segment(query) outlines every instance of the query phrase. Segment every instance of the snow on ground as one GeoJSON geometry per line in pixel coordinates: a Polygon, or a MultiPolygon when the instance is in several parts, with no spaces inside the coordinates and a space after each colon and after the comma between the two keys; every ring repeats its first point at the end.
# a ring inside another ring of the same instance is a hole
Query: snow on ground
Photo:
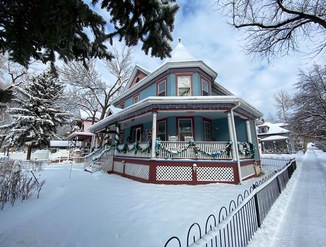
{"type": "Polygon", "coordinates": [[[296,156],[298,167],[292,178],[283,192],[272,207],[261,228],[255,234],[252,241],[249,243],[249,247],[301,247],[312,246],[317,247],[322,246],[326,246],[326,189],[326,154],[310,145],[305,155],[296,156]]]}
{"type": "MultiPolygon", "coordinates": [[[[192,223],[197,222],[203,226],[208,216],[213,213],[217,214],[222,206],[227,206],[232,199],[236,199],[237,195],[250,187],[255,180],[246,181],[241,185],[213,184],[196,186],[180,185],[156,185],[137,182],[115,175],[111,175],[99,172],[92,174],[83,171],[83,164],[51,164],[45,166],[45,170],[37,174],[40,180],[47,180],[38,199],[32,198],[22,203],[16,203],[14,207],[7,205],[0,213],[0,246],[13,247],[19,246],[48,247],[67,246],[71,247],[108,246],[122,247],[127,246],[142,247],[163,246],[171,236],[178,236],[184,244],[188,229],[192,223]]],[[[295,172],[294,177],[299,177],[295,172]]],[[[293,179],[292,183],[297,183],[293,179]]]]}

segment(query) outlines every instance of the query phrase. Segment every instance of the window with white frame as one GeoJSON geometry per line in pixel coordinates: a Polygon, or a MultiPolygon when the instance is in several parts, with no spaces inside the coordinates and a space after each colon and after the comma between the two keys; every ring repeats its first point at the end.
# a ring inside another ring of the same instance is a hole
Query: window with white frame
{"type": "Polygon", "coordinates": [[[209,84],[206,80],[202,79],[201,81],[202,91],[202,96],[208,96],[209,94],[209,84]]]}
{"type": "Polygon", "coordinates": [[[135,103],[139,102],[139,94],[133,97],[133,103],[135,103]]]}
{"type": "Polygon", "coordinates": [[[178,76],[177,78],[178,92],[178,96],[190,96],[191,94],[191,77],[189,76],[178,76]]]}
{"type": "Polygon", "coordinates": [[[157,92],[158,90],[157,95],[160,96],[166,96],[166,80],[159,82],[157,88],[157,92]]]}

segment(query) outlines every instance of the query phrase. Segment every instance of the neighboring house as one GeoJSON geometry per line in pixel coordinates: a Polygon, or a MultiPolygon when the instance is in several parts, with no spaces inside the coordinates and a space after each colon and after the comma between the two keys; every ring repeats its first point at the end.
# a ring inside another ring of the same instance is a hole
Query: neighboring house
{"type": "Polygon", "coordinates": [[[287,128],[287,124],[283,123],[274,123],[266,122],[257,126],[257,133],[260,143],[261,152],[264,154],[269,153],[290,153],[294,152],[294,146],[290,138],[290,133],[291,133],[287,128]]]}
{"type": "Polygon", "coordinates": [[[69,143],[69,148],[73,149],[73,156],[78,157],[83,157],[91,152],[91,147],[94,146],[91,141],[95,141],[94,134],[89,131],[89,127],[92,126],[93,122],[92,118],[89,117],[85,112],[81,110],[80,113],[80,119],[78,120],[74,120],[72,124],[72,133],[66,138],[69,143]]]}
{"type": "Polygon", "coordinates": [[[104,163],[108,172],[117,174],[143,182],[172,184],[202,184],[214,182],[221,182],[237,184],[244,180],[258,175],[255,170],[260,164],[260,157],[256,132],[255,119],[262,117],[262,113],[240,98],[235,96],[215,81],[218,74],[202,61],[194,59],[187,49],[180,42],[169,57],[156,71],[150,72],[137,65],[123,92],[112,103],[109,116],[91,126],[89,130],[95,134],[115,132],[114,152],[110,150],[111,154],[101,157],[95,154],[92,159],[97,159],[98,163],[104,163]]]}

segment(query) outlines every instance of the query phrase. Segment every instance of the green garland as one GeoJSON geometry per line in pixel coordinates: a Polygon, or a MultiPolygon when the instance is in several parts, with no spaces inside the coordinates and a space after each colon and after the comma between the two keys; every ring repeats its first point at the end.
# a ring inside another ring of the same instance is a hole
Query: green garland
{"type": "Polygon", "coordinates": [[[130,149],[129,150],[128,144],[122,144],[122,148],[120,148],[117,146],[116,145],[116,150],[120,153],[125,153],[134,151],[134,154],[137,154],[139,150],[142,153],[150,153],[151,149],[151,143],[152,142],[148,141],[148,146],[145,148],[140,147],[140,146],[138,142],[134,142],[133,145],[134,146],[130,149]]]}
{"type": "MultiPolygon", "coordinates": [[[[157,139],[155,146],[155,150],[156,156],[159,156],[161,149],[169,154],[180,154],[192,148],[194,151],[196,158],[200,154],[208,156],[212,158],[218,158],[222,155],[225,154],[229,157],[231,157],[232,151],[233,142],[231,141],[230,140],[223,150],[212,152],[207,152],[203,150],[202,150],[195,144],[194,140],[190,140],[187,146],[181,149],[176,151],[169,149],[168,149],[161,145],[161,141],[157,139]]],[[[148,141],[148,146],[145,148],[141,148],[138,142],[133,142],[133,147],[129,149],[128,144],[122,144],[122,148],[118,148],[118,146],[115,147],[118,152],[121,153],[133,152],[133,150],[135,155],[139,152],[144,153],[150,153],[151,151],[151,146],[152,146],[150,141],[148,141]]],[[[241,155],[243,155],[247,158],[254,158],[255,152],[255,147],[253,144],[244,142],[244,143],[241,144],[245,147],[241,150],[238,148],[240,156],[241,155]]],[[[238,146],[242,143],[238,143],[238,146]]]]}
{"type": "MultiPolygon", "coordinates": [[[[162,146],[161,146],[160,142],[157,142],[156,149],[156,154],[158,157],[159,153],[159,149],[161,149],[166,152],[170,154],[179,154],[186,151],[187,150],[192,148],[194,151],[196,158],[200,154],[201,154],[212,157],[213,158],[218,158],[222,155],[225,154],[229,157],[231,157],[233,141],[229,141],[224,150],[213,152],[207,152],[203,150],[202,150],[195,144],[194,140],[190,140],[188,146],[182,149],[176,151],[172,151],[162,146]]],[[[249,143],[243,143],[244,147],[241,151],[239,148],[239,154],[243,154],[246,158],[253,158],[255,153],[255,149],[253,144],[249,143]]],[[[240,144],[239,142],[238,145],[240,144]]]]}

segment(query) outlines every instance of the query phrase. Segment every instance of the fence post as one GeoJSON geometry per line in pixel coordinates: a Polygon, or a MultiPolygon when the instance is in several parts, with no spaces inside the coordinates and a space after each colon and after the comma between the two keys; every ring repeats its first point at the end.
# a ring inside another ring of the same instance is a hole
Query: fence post
{"type": "Polygon", "coordinates": [[[276,179],[277,179],[277,182],[279,190],[279,194],[283,193],[282,192],[281,184],[280,181],[280,177],[279,179],[280,175],[278,175],[276,179]]]}
{"type": "MultiPolygon", "coordinates": [[[[258,194],[257,192],[254,196],[255,208],[256,208],[257,224],[260,229],[261,225],[260,212],[258,198],[258,194]]],[[[255,189],[257,187],[254,183],[253,188],[255,189]]]]}

